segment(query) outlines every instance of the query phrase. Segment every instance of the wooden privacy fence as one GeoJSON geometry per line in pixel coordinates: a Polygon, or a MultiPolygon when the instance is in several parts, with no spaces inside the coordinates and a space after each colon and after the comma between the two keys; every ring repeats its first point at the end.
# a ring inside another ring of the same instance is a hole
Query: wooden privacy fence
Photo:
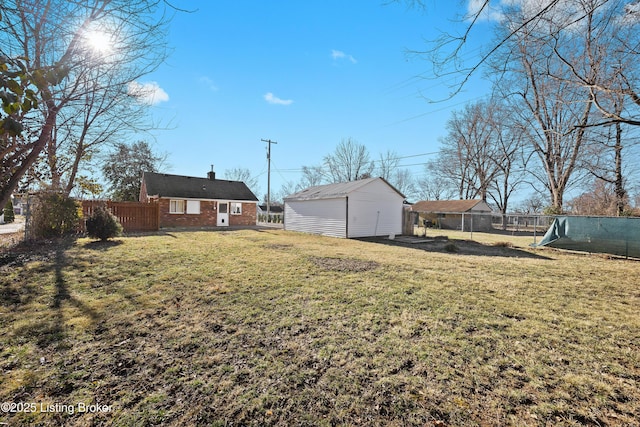
{"type": "MultiPolygon", "coordinates": [[[[123,227],[123,232],[157,231],[159,228],[159,207],[157,203],[122,202],[104,201],[88,201],[84,200],[82,204],[83,215],[85,219],[91,215],[96,208],[106,205],[112,214],[117,217],[123,227]]],[[[82,221],[82,233],[86,230],[84,221],[82,221]]]]}

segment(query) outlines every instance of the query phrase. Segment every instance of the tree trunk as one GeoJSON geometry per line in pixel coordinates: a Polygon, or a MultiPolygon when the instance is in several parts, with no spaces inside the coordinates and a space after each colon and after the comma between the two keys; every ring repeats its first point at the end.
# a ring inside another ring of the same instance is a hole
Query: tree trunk
{"type": "Polygon", "coordinates": [[[622,139],[621,137],[622,131],[620,123],[616,123],[616,128],[615,157],[615,184],[616,208],[617,216],[621,216],[624,214],[625,206],[626,192],[624,188],[622,169],[622,139]]]}
{"type": "MultiPolygon", "coordinates": [[[[28,170],[35,162],[40,154],[46,146],[49,140],[56,121],[59,106],[50,105],[47,109],[49,113],[46,118],[44,125],[36,142],[33,148],[23,162],[13,172],[6,185],[0,189],[0,210],[4,209],[12,194],[17,187],[21,179],[28,170]]],[[[50,101],[52,105],[54,101],[50,101]]]]}

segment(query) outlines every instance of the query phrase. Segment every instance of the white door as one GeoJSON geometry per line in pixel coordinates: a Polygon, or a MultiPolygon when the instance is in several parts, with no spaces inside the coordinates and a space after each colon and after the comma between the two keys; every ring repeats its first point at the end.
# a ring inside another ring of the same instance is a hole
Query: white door
{"type": "Polygon", "coordinates": [[[217,226],[228,226],[229,220],[229,216],[228,209],[229,205],[228,202],[218,202],[217,222],[217,226]]]}

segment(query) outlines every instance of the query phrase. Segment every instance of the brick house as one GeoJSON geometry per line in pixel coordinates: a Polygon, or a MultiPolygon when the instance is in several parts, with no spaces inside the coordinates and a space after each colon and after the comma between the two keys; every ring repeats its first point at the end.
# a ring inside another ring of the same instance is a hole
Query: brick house
{"type": "Polygon", "coordinates": [[[188,227],[211,227],[244,226],[257,225],[257,198],[244,182],[215,179],[215,172],[209,172],[206,178],[144,172],[139,197],[140,202],[154,202],[159,204],[159,228],[188,227]]]}

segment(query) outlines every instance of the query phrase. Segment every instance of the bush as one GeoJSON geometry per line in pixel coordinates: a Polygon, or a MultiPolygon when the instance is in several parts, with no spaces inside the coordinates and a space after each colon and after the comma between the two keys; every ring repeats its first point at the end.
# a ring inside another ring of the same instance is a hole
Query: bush
{"type": "Polygon", "coordinates": [[[562,209],[561,207],[557,207],[549,206],[545,208],[544,207],[543,214],[546,215],[550,216],[557,215],[562,215],[563,213],[562,209]]]}
{"type": "Polygon", "coordinates": [[[13,205],[11,200],[9,200],[6,205],[4,209],[4,221],[5,223],[9,223],[14,222],[15,218],[14,210],[13,205]]]}
{"type": "Polygon", "coordinates": [[[31,238],[50,238],[59,237],[76,232],[80,220],[82,216],[82,209],[81,204],[69,197],[61,193],[53,192],[43,192],[36,195],[33,205],[31,223],[29,229],[31,238]]]}
{"type": "Polygon", "coordinates": [[[98,207],[88,219],[87,218],[86,225],[87,233],[90,237],[99,239],[105,241],[111,238],[116,237],[121,235],[123,229],[117,218],[104,207],[98,207]]]}

